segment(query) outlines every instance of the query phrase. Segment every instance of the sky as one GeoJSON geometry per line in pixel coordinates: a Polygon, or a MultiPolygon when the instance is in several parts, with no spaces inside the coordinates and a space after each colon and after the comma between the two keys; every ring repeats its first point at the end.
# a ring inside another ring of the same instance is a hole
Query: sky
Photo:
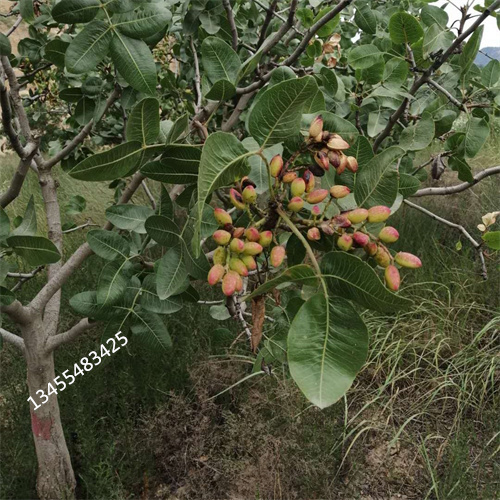
{"type": "MultiPolygon", "coordinates": [[[[498,28],[496,19],[490,15],[483,24],[484,28],[482,40],[481,44],[481,48],[490,46],[495,47],[500,47],[500,31],[498,28]]],[[[461,14],[458,9],[453,6],[452,3],[458,7],[462,6],[466,4],[466,0],[452,0],[452,2],[446,2],[446,6],[445,9],[448,14],[450,20],[448,24],[449,26],[453,21],[461,19],[461,14]]],[[[473,5],[484,5],[484,0],[474,0],[473,5]]],[[[475,21],[475,17],[466,23],[466,27],[475,21]]],[[[431,4],[435,6],[441,6],[445,3],[436,2],[436,3],[431,4]]],[[[473,13],[473,15],[480,13],[471,8],[469,12],[473,13]]],[[[457,26],[458,23],[454,25],[457,26]]]]}

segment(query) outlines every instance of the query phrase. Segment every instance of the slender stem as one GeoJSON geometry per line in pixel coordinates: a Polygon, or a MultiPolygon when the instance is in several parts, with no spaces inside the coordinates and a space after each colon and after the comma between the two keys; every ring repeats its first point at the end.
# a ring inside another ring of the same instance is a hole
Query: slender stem
{"type": "Polygon", "coordinates": [[[259,153],[257,153],[260,157],[265,163],[267,168],[268,179],[269,191],[271,199],[273,200],[275,199],[275,195],[273,187],[273,183],[271,173],[269,162],[261,150],[259,153]]]}

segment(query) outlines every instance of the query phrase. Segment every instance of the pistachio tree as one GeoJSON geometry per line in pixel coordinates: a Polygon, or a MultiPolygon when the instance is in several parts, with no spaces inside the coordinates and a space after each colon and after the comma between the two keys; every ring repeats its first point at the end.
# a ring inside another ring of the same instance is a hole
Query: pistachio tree
{"type": "Polygon", "coordinates": [[[363,307],[390,314],[411,307],[411,301],[398,293],[402,268],[418,268],[422,263],[412,252],[393,252],[389,246],[401,236],[388,219],[404,203],[460,230],[477,251],[478,266],[486,278],[485,252],[499,249],[499,238],[492,225],[497,214],[490,214],[477,235],[420,207],[409,198],[458,193],[499,172],[499,166],[473,172],[469,163],[487,142],[493,117],[500,104],[500,63],[492,59],[483,69],[475,65],[486,17],[498,16],[499,0],[471,8],[470,1],[460,9],[460,22],[451,24],[447,12],[431,1],[207,0],[19,0],[4,15],[16,21],[0,38],[0,98],[3,134],[20,163],[0,196],[1,312],[8,321],[0,331],[3,340],[16,346],[26,361],[33,435],[39,465],[37,489],[41,499],[74,497],[75,480],[60,418],[57,394],[41,398],[54,378],[54,351],[96,326],[107,337],[121,331],[131,343],[142,342],[156,350],[170,348],[169,317],[192,302],[207,308],[208,280],[214,316],[235,319],[248,336],[249,355],[255,356],[254,375],[272,373],[272,367],[283,362],[306,398],[322,409],[343,397],[366,360],[369,333],[359,313],[363,307]],[[58,174],[61,169],[79,181],[108,183],[115,201],[106,208],[103,228],[64,223],[74,214],[85,214],[85,192],[63,207],[58,200],[58,174]],[[96,254],[102,267],[98,281],[71,298],[68,304],[83,318],[68,330],[60,332],[61,289],[91,254],[96,254]],[[37,176],[44,205],[37,206],[30,199],[23,218],[11,218],[8,206],[20,193],[27,175],[37,176]],[[17,292],[25,281],[42,272],[46,283],[29,299],[17,292]],[[85,243],[70,254],[65,247],[66,233],[80,230],[85,243]],[[28,26],[28,34],[13,53],[9,36],[20,26],[28,26]],[[456,185],[439,187],[439,177],[446,168],[458,178],[456,185]],[[432,145],[435,152],[424,164],[416,164],[416,154],[432,145]],[[41,235],[36,226],[36,211],[45,213],[47,233],[41,235]],[[151,203],[145,204],[134,194],[143,189],[151,203]],[[420,187],[430,175],[438,186],[420,187]]]}

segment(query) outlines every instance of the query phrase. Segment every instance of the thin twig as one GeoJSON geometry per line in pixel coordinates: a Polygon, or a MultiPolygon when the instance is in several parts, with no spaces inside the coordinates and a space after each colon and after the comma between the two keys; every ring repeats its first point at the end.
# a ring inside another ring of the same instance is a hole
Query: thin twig
{"type": "Polygon", "coordinates": [[[238,33],[237,28],[235,22],[234,15],[232,10],[231,5],[229,0],[223,0],[223,5],[225,9],[228,21],[230,26],[232,38],[232,46],[233,50],[237,51],[238,47],[238,33]]]}
{"type": "Polygon", "coordinates": [[[44,269],[44,266],[39,266],[29,273],[8,273],[7,277],[18,278],[19,278],[19,280],[16,284],[10,291],[15,292],[19,290],[23,285],[26,282],[33,278],[44,269]]]}
{"type": "Polygon", "coordinates": [[[147,185],[146,180],[143,180],[141,184],[146,194],[150,201],[153,210],[156,210],[156,203],[155,199],[148,186],[147,185]]]}
{"type": "Polygon", "coordinates": [[[190,40],[190,44],[193,54],[195,70],[195,86],[197,98],[195,109],[195,113],[199,113],[201,106],[202,102],[201,81],[199,62],[198,57],[194,43],[192,37],[190,40]]]}
{"type": "Polygon", "coordinates": [[[64,234],[70,233],[78,230],[83,229],[90,226],[100,226],[97,224],[95,224],[90,221],[92,220],[88,220],[87,222],[83,224],[70,229],[64,230],[61,232],[64,234]]]}
{"type": "Polygon", "coordinates": [[[22,17],[23,16],[19,15],[16,21],[12,27],[4,34],[8,37],[18,28],[22,21],[22,17]]]}
{"type": "Polygon", "coordinates": [[[462,111],[466,112],[467,110],[463,103],[462,103],[443,87],[436,82],[432,79],[428,78],[427,82],[433,87],[447,97],[448,100],[462,111]]]}
{"type": "Polygon", "coordinates": [[[0,336],[7,342],[17,347],[22,352],[26,351],[25,350],[25,345],[24,341],[21,337],[10,332],[2,328],[0,328],[0,336]]]}

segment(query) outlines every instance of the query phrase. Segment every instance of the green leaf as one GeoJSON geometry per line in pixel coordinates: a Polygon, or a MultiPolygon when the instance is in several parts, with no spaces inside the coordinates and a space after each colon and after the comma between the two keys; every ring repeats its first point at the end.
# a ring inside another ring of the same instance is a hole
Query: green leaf
{"type": "Polygon", "coordinates": [[[318,282],[317,277],[313,269],[307,265],[300,264],[300,265],[293,266],[287,269],[276,278],[268,280],[251,293],[245,300],[250,300],[254,297],[268,292],[280,285],[284,283],[295,283],[310,286],[317,286],[318,282]]]}
{"type": "Polygon", "coordinates": [[[437,7],[429,5],[425,5],[421,11],[421,18],[424,25],[429,26],[436,24],[443,30],[447,29],[448,19],[448,14],[444,9],[437,7]]]}
{"type": "Polygon", "coordinates": [[[434,137],[435,130],[434,123],[431,116],[427,113],[414,125],[409,126],[403,130],[400,137],[399,146],[408,151],[416,151],[424,149],[430,145],[434,137]]]}
{"type": "Polygon", "coordinates": [[[488,247],[494,250],[500,250],[500,231],[494,231],[492,232],[488,232],[483,235],[482,238],[485,242],[488,247]]]}
{"type": "Polygon", "coordinates": [[[12,231],[11,236],[34,236],[37,231],[37,221],[34,203],[33,195],[31,195],[24,214],[21,224],[16,228],[12,231]]]}
{"type": "Polygon", "coordinates": [[[120,262],[108,262],[103,268],[99,276],[97,292],[97,304],[103,307],[114,305],[120,302],[126,292],[128,283],[130,278],[130,273],[127,268],[128,261],[120,262]]]}
{"type": "Polygon", "coordinates": [[[180,232],[175,222],[163,216],[157,215],[153,215],[146,220],[145,227],[148,235],[156,242],[165,247],[171,247],[175,245],[179,242],[180,232]]]}
{"type": "Polygon", "coordinates": [[[76,88],[70,88],[62,89],[59,93],[59,98],[67,102],[71,102],[75,103],[79,101],[83,96],[82,89],[78,87],[76,88]]]}
{"type": "Polygon", "coordinates": [[[9,56],[11,53],[11,44],[9,38],[2,33],[0,33],[0,56],[9,56]]]}
{"type": "Polygon", "coordinates": [[[486,142],[490,132],[490,128],[488,122],[483,118],[478,118],[470,116],[467,122],[464,141],[465,153],[468,158],[472,158],[476,156],[486,142]]]}
{"type": "Polygon", "coordinates": [[[62,0],[54,6],[51,13],[54,20],[59,23],[67,24],[86,23],[92,21],[98,13],[101,4],[100,4],[99,0],[62,0]]]}
{"type": "Polygon", "coordinates": [[[120,32],[129,37],[139,39],[143,39],[163,30],[172,17],[171,12],[162,5],[158,3],[146,3],[133,10],[113,16],[112,20],[113,24],[120,32]]]}
{"type": "Polygon", "coordinates": [[[233,183],[239,177],[248,174],[247,157],[252,155],[234,135],[223,132],[216,132],[208,137],[204,145],[201,157],[198,180],[198,196],[197,200],[198,208],[198,215],[195,227],[195,233],[193,241],[193,250],[195,257],[199,257],[200,251],[199,244],[202,213],[205,201],[209,195],[219,188],[233,183]]]}
{"type": "Polygon", "coordinates": [[[65,63],[68,71],[77,74],[85,73],[96,69],[97,65],[107,56],[113,36],[111,29],[105,22],[96,20],[90,23],[73,39],[66,51],[65,58],[65,63]]]}
{"type": "Polygon", "coordinates": [[[131,328],[131,330],[136,338],[153,352],[157,351],[160,348],[167,351],[172,345],[171,339],[167,329],[161,318],[156,314],[146,311],[139,310],[133,312],[133,322],[131,328]]]}
{"type": "Polygon", "coordinates": [[[28,22],[29,23],[33,22],[35,19],[35,15],[34,11],[33,0],[19,0],[19,11],[24,21],[28,22]]]}
{"type": "Polygon", "coordinates": [[[408,13],[399,11],[392,15],[389,22],[389,33],[392,41],[397,44],[410,44],[418,41],[423,35],[423,30],[417,19],[408,13]]]}
{"type": "MultiPolygon", "coordinates": [[[[455,38],[453,34],[447,30],[443,30],[438,24],[434,24],[425,31],[423,41],[422,52],[425,59],[429,57],[430,54],[435,53],[441,50],[446,50],[453,42],[455,38]]],[[[417,62],[418,65],[418,59],[417,62]]]]}
{"type": "Polygon", "coordinates": [[[200,167],[201,151],[199,147],[188,145],[170,145],[165,148],[161,159],[147,163],[141,168],[141,173],[145,176],[151,179],[170,184],[190,184],[198,182],[198,172],[200,167]]]}
{"type": "Polygon", "coordinates": [[[34,267],[42,265],[51,264],[59,261],[61,257],[59,252],[55,245],[47,238],[35,236],[18,235],[20,236],[12,236],[6,239],[7,245],[13,248],[14,252],[27,262],[29,265],[34,267]]]}
{"type": "Polygon", "coordinates": [[[109,319],[110,315],[114,317],[118,316],[118,311],[122,316],[125,312],[113,310],[113,308],[101,306],[97,302],[97,291],[86,291],[75,295],[68,301],[70,305],[78,314],[94,319],[109,319]]]}
{"type": "Polygon", "coordinates": [[[1,241],[7,237],[10,233],[10,220],[5,210],[0,206],[0,241],[1,241]]]}
{"type": "Polygon", "coordinates": [[[112,180],[120,178],[132,173],[133,169],[138,166],[138,163],[143,151],[140,143],[136,141],[121,144],[109,150],[91,156],[76,165],[68,171],[69,175],[77,179],[87,181],[97,181],[112,180]]]}
{"type": "Polygon", "coordinates": [[[115,232],[98,229],[87,232],[87,241],[92,251],[105,260],[114,260],[120,258],[120,260],[124,260],[128,258],[130,251],[129,243],[117,233],[115,232]]]}
{"type": "MultiPolygon", "coordinates": [[[[325,38],[330,36],[334,31],[340,21],[340,17],[341,16],[337,15],[321,27],[316,33],[320,38],[325,38]]],[[[320,20],[332,11],[334,7],[325,7],[318,13],[314,19],[314,24],[320,20]]]]}
{"type": "Polygon", "coordinates": [[[354,20],[357,26],[366,33],[371,34],[375,34],[377,27],[377,21],[372,9],[368,4],[357,4],[354,20]]]}
{"type": "Polygon", "coordinates": [[[65,64],[65,57],[66,51],[69,46],[69,43],[57,38],[57,39],[52,40],[45,45],[45,59],[53,63],[60,68],[64,68],[65,64]]]}
{"type": "Polygon", "coordinates": [[[205,97],[210,100],[219,101],[223,101],[229,99],[234,96],[236,92],[236,88],[234,84],[226,80],[219,80],[214,84],[206,94],[205,97]]]}
{"type": "Polygon", "coordinates": [[[148,207],[129,204],[123,204],[119,205],[114,205],[106,209],[106,219],[118,228],[123,230],[132,231],[142,234],[146,234],[145,226],[144,226],[146,219],[155,214],[152,209],[148,207]]]}
{"type": "Polygon", "coordinates": [[[489,62],[482,70],[481,77],[481,81],[486,88],[492,88],[496,86],[500,79],[500,61],[494,59],[489,62]]]}
{"type": "Polygon", "coordinates": [[[404,150],[398,147],[390,147],[374,157],[357,173],[354,193],[356,201],[360,207],[363,206],[367,208],[378,205],[382,205],[391,206],[396,198],[398,190],[398,183],[397,172],[394,167],[394,163],[405,154],[404,150]]]}
{"type": "Polygon", "coordinates": [[[174,215],[175,213],[173,203],[167,190],[162,183],[161,187],[161,191],[159,203],[157,209],[157,215],[161,215],[170,219],[174,219],[174,215]]]}
{"type": "Polygon", "coordinates": [[[162,300],[166,299],[179,293],[186,289],[189,283],[188,276],[182,255],[182,247],[178,245],[169,249],[159,261],[156,279],[158,297],[162,300]]]}
{"type": "Polygon", "coordinates": [[[404,60],[395,57],[388,60],[385,65],[384,70],[383,80],[385,84],[395,85],[399,86],[406,82],[408,73],[408,63],[404,60]]]}
{"type": "Polygon", "coordinates": [[[311,96],[317,95],[317,82],[311,75],[294,80],[286,80],[273,86],[264,92],[250,113],[248,127],[250,134],[262,148],[268,147],[295,136],[300,128],[300,124],[303,110],[311,101],[311,96]]]}
{"type": "Polygon", "coordinates": [[[77,122],[81,125],[85,125],[93,119],[95,110],[95,100],[87,97],[83,97],[77,104],[75,110],[74,117],[77,122]]]}
{"type": "Polygon", "coordinates": [[[155,143],[160,132],[160,105],[158,99],[151,97],[146,97],[134,106],[128,118],[126,130],[126,136],[128,141],[139,141],[143,146],[155,143]]]}
{"type": "Polygon", "coordinates": [[[349,302],[339,297],[329,303],[324,295],[318,294],[312,297],[300,308],[291,325],[288,337],[288,361],[292,377],[309,401],[320,408],[326,408],[340,399],[352,384],[357,374],[362,368],[368,354],[368,331],[360,316],[349,302]]]}
{"type": "Polygon", "coordinates": [[[422,182],[415,176],[403,173],[400,173],[399,178],[399,193],[405,198],[412,196],[419,188],[422,182]]]}
{"type": "Polygon", "coordinates": [[[184,136],[188,133],[189,123],[189,115],[186,113],[178,118],[173,124],[166,136],[165,142],[167,145],[175,143],[184,138],[184,136]]]}
{"type": "Polygon", "coordinates": [[[388,122],[389,117],[389,113],[381,107],[376,111],[370,112],[368,116],[367,131],[369,137],[376,137],[379,133],[383,131],[388,122]]]}
{"type": "Polygon", "coordinates": [[[130,38],[116,31],[111,43],[111,55],[116,68],[125,81],[135,89],[146,94],[155,94],[156,90],[157,76],[155,62],[148,46],[144,41],[130,38]]]}
{"type": "Polygon", "coordinates": [[[474,32],[467,42],[464,46],[462,52],[460,56],[460,66],[462,75],[468,73],[476,57],[480,47],[484,26],[479,26],[474,32]]]}
{"type": "MultiPolygon", "coordinates": [[[[269,190],[269,187],[267,166],[262,157],[256,155],[249,157],[248,162],[250,166],[250,171],[249,176],[256,185],[256,190],[259,195],[269,190]]],[[[282,144],[277,144],[264,150],[263,155],[269,162],[275,155],[284,153],[282,144]]],[[[247,137],[242,142],[243,144],[249,152],[258,150],[259,146],[255,140],[251,137],[247,137]]]]}
{"type": "Polygon", "coordinates": [[[383,58],[383,53],[374,45],[363,45],[352,48],[349,52],[347,61],[350,66],[355,69],[364,69],[369,68],[375,64],[379,63],[383,58]]]}
{"type": "Polygon", "coordinates": [[[86,199],[79,195],[72,195],[65,206],[65,210],[66,214],[72,216],[77,215],[81,213],[85,210],[86,206],[86,199]]]}
{"type": "Polygon", "coordinates": [[[411,301],[389,291],[383,284],[371,266],[354,255],[343,252],[330,252],[325,255],[321,262],[321,269],[330,291],[333,295],[340,296],[346,299],[355,301],[364,307],[384,313],[394,312],[411,306],[411,301]]]}
{"type": "Polygon", "coordinates": [[[161,301],[157,294],[157,284],[156,282],[157,278],[156,274],[151,274],[146,276],[143,282],[139,302],[142,308],[150,312],[158,314],[172,314],[181,310],[183,306],[183,302],[180,295],[170,297],[161,301]]]}
{"type": "Polygon", "coordinates": [[[458,172],[458,176],[459,180],[466,182],[473,182],[474,180],[472,173],[471,168],[466,161],[462,158],[458,156],[451,156],[448,161],[448,166],[453,170],[458,172]]]}
{"type": "Polygon", "coordinates": [[[231,83],[236,83],[241,64],[241,62],[236,52],[225,42],[219,38],[215,37],[208,37],[204,39],[201,47],[202,61],[205,74],[213,84],[221,80],[225,80],[231,83]]]}

